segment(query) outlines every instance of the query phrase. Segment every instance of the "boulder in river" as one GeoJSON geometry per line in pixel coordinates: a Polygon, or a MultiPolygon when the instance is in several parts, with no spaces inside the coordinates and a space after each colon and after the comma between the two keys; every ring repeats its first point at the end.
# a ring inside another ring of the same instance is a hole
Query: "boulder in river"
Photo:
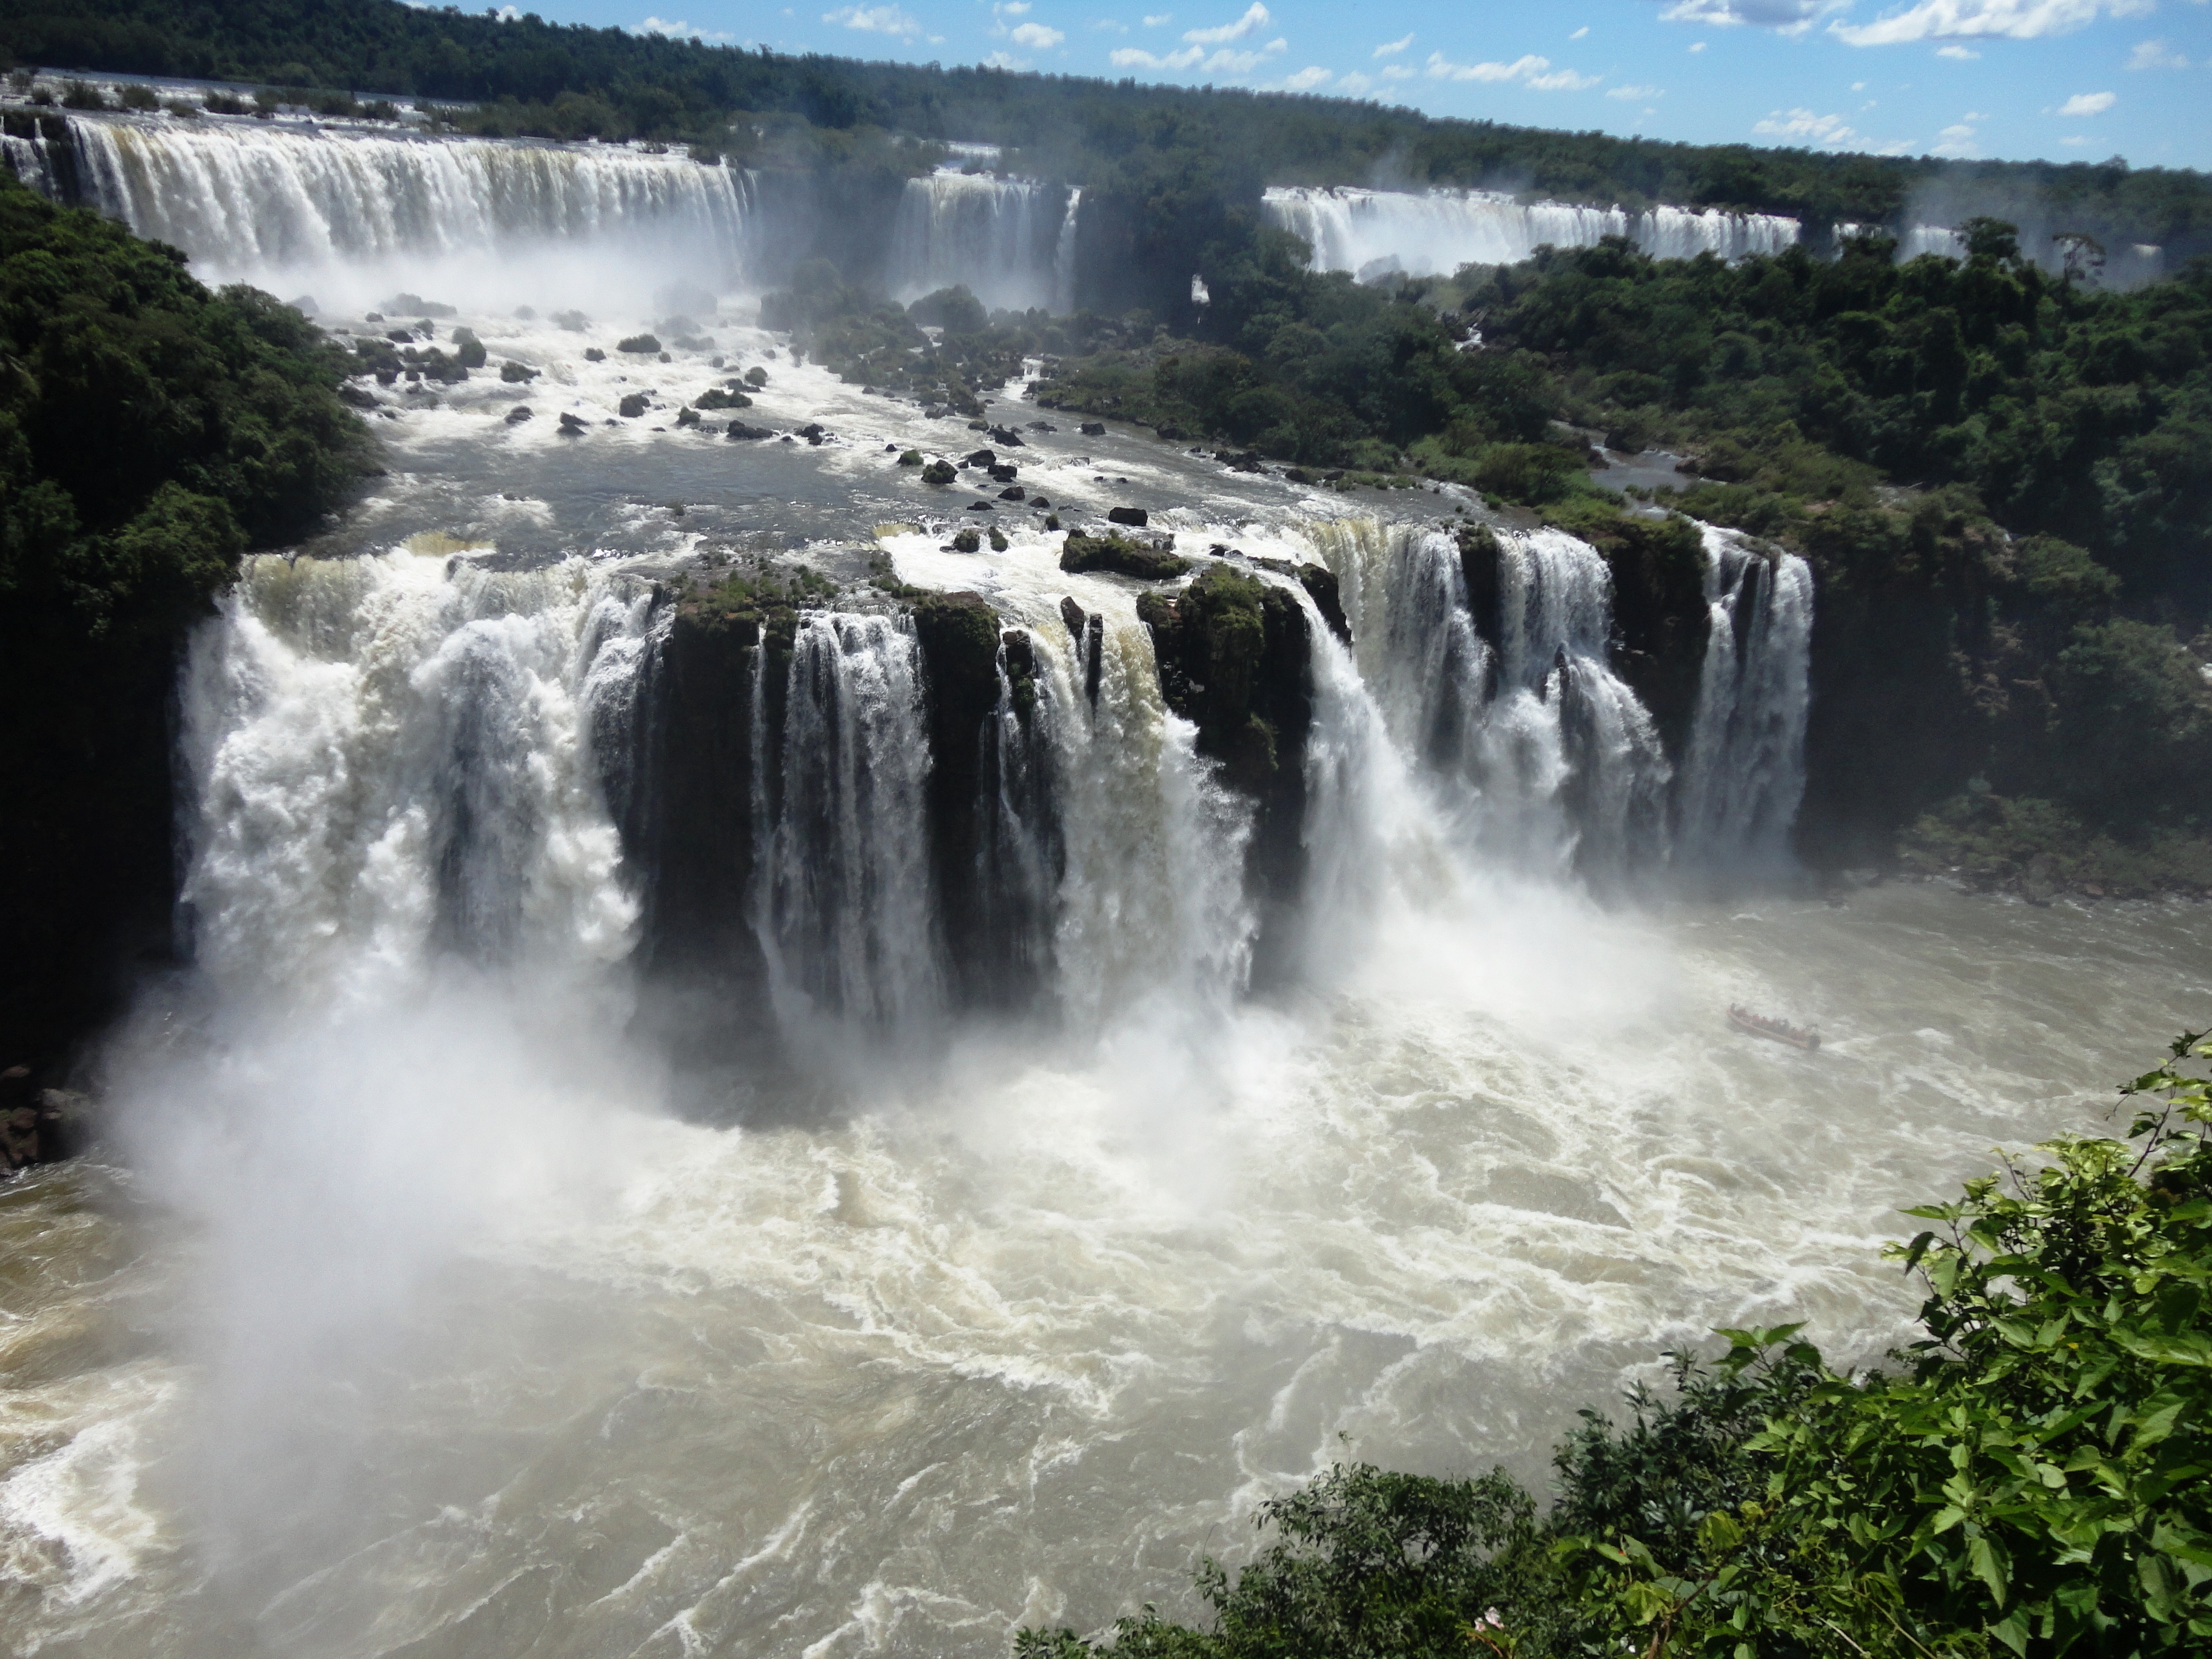
{"type": "Polygon", "coordinates": [[[617,350],[624,354],[657,356],[662,349],[659,340],[649,332],[623,338],[617,343],[617,350]]]}
{"type": "Polygon", "coordinates": [[[726,428],[726,434],[730,439],[744,441],[765,441],[776,435],[771,429],[750,425],[740,420],[732,420],[726,428]]]}
{"type": "Polygon", "coordinates": [[[1000,493],[999,500],[1020,502],[1026,501],[1026,491],[1019,485],[1012,485],[1000,493]]]}
{"type": "Polygon", "coordinates": [[[1083,435],[1092,436],[1102,436],[1106,434],[1106,428],[1103,423],[1099,422],[1086,422],[1080,424],[1079,430],[1083,435]]]}
{"type": "Polygon", "coordinates": [[[511,410],[504,418],[505,424],[511,426],[520,424],[534,417],[532,410],[527,404],[518,404],[511,410]]]}
{"type": "Polygon", "coordinates": [[[964,458],[963,465],[988,468],[998,464],[995,452],[988,448],[981,448],[971,453],[964,458]]]}
{"type": "Polygon", "coordinates": [[[1133,527],[1141,528],[1148,526],[1149,514],[1146,508],[1126,506],[1118,506],[1109,509],[1107,516],[1111,522],[1133,527]]]}
{"type": "Polygon", "coordinates": [[[648,407],[648,398],[642,393],[633,393],[623,397],[618,404],[618,413],[623,419],[632,419],[644,416],[648,407]]]}
{"type": "Polygon", "coordinates": [[[1007,447],[1024,447],[1025,441],[1012,429],[999,425],[992,425],[988,428],[989,435],[994,442],[1007,447]]]}
{"type": "Polygon", "coordinates": [[[928,464],[921,475],[924,483],[934,485],[949,485],[957,480],[957,471],[950,463],[941,459],[928,464]]]}
{"type": "Polygon", "coordinates": [[[973,553],[979,550],[981,543],[978,532],[973,528],[963,528],[955,533],[951,545],[956,551],[965,553],[973,553]]]}
{"type": "Polygon", "coordinates": [[[1108,570],[1152,581],[1172,580],[1188,572],[1190,562],[1164,546],[1139,542],[1118,535],[1094,536],[1072,532],[1066,537],[1060,562],[1060,569],[1073,573],[1108,570]]]}
{"type": "Polygon", "coordinates": [[[572,412],[563,411],[559,417],[559,432],[563,436],[578,437],[582,435],[586,428],[585,422],[572,412]]]}

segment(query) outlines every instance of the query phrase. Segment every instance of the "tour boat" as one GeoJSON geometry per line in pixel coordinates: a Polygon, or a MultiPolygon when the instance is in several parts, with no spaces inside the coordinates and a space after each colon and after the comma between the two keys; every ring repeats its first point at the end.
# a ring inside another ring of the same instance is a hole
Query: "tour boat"
{"type": "Polygon", "coordinates": [[[1818,1049],[1821,1039],[1817,1030],[1793,1026],[1783,1020],[1758,1015],[1739,1005],[1731,1005],[1729,1011],[1729,1021],[1738,1029],[1751,1034],[1785,1043],[1808,1052],[1818,1049]]]}

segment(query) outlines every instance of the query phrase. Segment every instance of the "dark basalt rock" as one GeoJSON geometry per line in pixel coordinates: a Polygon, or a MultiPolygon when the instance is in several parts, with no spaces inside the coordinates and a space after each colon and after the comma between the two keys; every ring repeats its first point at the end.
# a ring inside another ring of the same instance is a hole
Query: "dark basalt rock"
{"type": "Polygon", "coordinates": [[[1146,508],[1126,506],[1118,506],[1109,509],[1107,516],[1110,522],[1132,527],[1142,528],[1148,525],[1149,514],[1146,508]]]}
{"type": "Polygon", "coordinates": [[[1006,447],[1024,447],[1025,441],[1016,432],[1004,426],[994,425],[988,428],[988,434],[995,443],[1006,447]]]}
{"type": "Polygon", "coordinates": [[[996,452],[988,448],[981,448],[969,453],[963,462],[963,465],[988,468],[997,464],[996,452]]]}
{"type": "Polygon", "coordinates": [[[949,485],[957,481],[957,470],[948,462],[940,459],[929,464],[920,475],[923,483],[933,485],[949,485]]]}
{"type": "Polygon", "coordinates": [[[1028,503],[1031,507],[1042,510],[1049,510],[1052,504],[1042,493],[1029,497],[1028,503]]]}
{"type": "MultiPolygon", "coordinates": [[[[1685,517],[1673,516],[1662,520],[1620,518],[1584,533],[1607,562],[1613,580],[1614,639],[1610,656],[1614,672],[1632,688],[1653,719],[1667,753],[1680,769],[1694,717],[1711,623],[1703,582],[1706,557],[1698,527],[1685,517]]],[[[1757,607],[1747,604],[1741,611],[1747,623],[1757,607]]]]}
{"type": "Polygon", "coordinates": [[[1013,465],[1003,463],[989,466],[987,470],[989,475],[994,481],[1005,483],[1011,483],[1018,477],[1018,468],[1013,465]]]}
{"type": "Polygon", "coordinates": [[[1237,452],[1222,450],[1216,452],[1215,458],[1233,471],[1249,474],[1261,473],[1265,470],[1260,457],[1255,451],[1237,452]]]}
{"type": "Polygon", "coordinates": [[[1000,492],[999,500],[1020,502],[1026,501],[1026,492],[1018,486],[1012,486],[1000,492]]]}
{"type": "Polygon", "coordinates": [[[1499,643],[1500,550],[1495,534],[1487,526],[1475,525],[1462,528],[1457,537],[1462,574],[1477,631],[1494,649],[1499,643]]]}
{"type": "Polygon", "coordinates": [[[1079,430],[1083,435],[1094,436],[1105,435],[1107,428],[1102,422],[1086,422],[1080,424],[1079,430]]]}
{"type": "Polygon", "coordinates": [[[1139,543],[1117,535],[1093,536],[1071,532],[1066,538],[1060,562],[1061,570],[1079,574],[1097,570],[1108,570],[1152,581],[1171,580],[1186,574],[1191,563],[1164,546],[1139,543]]]}
{"type": "Polygon", "coordinates": [[[675,423],[679,428],[700,426],[701,416],[696,409],[686,407],[679,409],[675,417],[675,423]]]}
{"type": "Polygon", "coordinates": [[[1162,694],[1170,709],[1197,725],[1200,752],[1221,762],[1227,782],[1256,799],[1260,809],[1247,859],[1247,886],[1261,911],[1261,936],[1255,961],[1255,981],[1282,975],[1307,862],[1302,836],[1305,806],[1304,754],[1311,724],[1310,640],[1304,611],[1291,594],[1227,564],[1211,565],[1179,595],[1146,592],[1138,598],[1138,614],[1152,633],[1162,694]]]}
{"type": "Polygon", "coordinates": [[[819,447],[830,434],[817,423],[810,423],[798,429],[798,435],[805,440],[810,446],[819,447]]]}
{"type": "Polygon", "coordinates": [[[765,441],[776,435],[771,429],[750,425],[740,420],[732,420],[726,428],[726,436],[732,440],[751,441],[765,441]]]}
{"type": "Polygon", "coordinates": [[[573,437],[580,437],[586,430],[586,422],[572,412],[563,411],[557,419],[561,435],[573,437]]]}
{"type": "Polygon", "coordinates": [[[1073,639],[1079,644],[1085,630],[1088,612],[1071,596],[1064,597],[1060,604],[1060,614],[1073,639]]]}
{"type": "Polygon", "coordinates": [[[618,414],[622,418],[629,419],[641,417],[646,413],[649,406],[648,398],[643,394],[634,393],[624,396],[618,404],[618,414]]]}
{"type": "Polygon", "coordinates": [[[377,407],[379,400],[367,390],[349,383],[341,384],[336,393],[341,402],[356,409],[372,410],[377,407]]]}
{"type": "Polygon", "coordinates": [[[952,538],[951,545],[954,550],[964,553],[975,553],[980,550],[981,543],[978,531],[972,528],[963,528],[956,532],[952,538]]]}
{"type": "Polygon", "coordinates": [[[532,418],[534,411],[527,405],[515,405],[504,418],[504,423],[510,426],[519,425],[532,418]]]}

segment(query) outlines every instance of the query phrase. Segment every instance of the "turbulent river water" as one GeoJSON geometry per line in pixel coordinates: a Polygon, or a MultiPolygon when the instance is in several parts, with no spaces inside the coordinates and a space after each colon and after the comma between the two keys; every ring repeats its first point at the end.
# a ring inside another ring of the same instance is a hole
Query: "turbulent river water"
{"type": "Polygon", "coordinates": [[[1507,1466],[1538,1483],[1558,1433],[1712,1326],[1803,1318],[1835,1357],[1871,1357],[1902,1335],[1916,1297],[1878,1249],[1919,1203],[2039,1136],[2106,1126],[2112,1088],[2212,997],[2198,907],[1995,902],[1927,886],[1847,884],[1824,898],[1789,880],[1785,832],[1802,782],[1805,571],[1709,536],[1713,635],[1678,780],[1610,665],[1603,565],[1572,538],[1500,526],[1504,631],[1475,635],[1461,564],[1431,527],[1476,505],[1454,495],[1338,495],[1245,473],[1121,429],[1085,438],[1011,382],[988,413],[1025,431],[1021,478],[1077,520],[1139,503],[1190,549],[1325,563],[1342,585],[1350,647],[1315,623],[1305,898],[1285,972],[1249,990],[1256,922],[1238,875],[1250,817],[1163,705],[1132,581],[1060,573],[1039,510],[921,485],[895,452],[960,453],[977,434],[795,363],[733,293],[670,360],[583,357],[665,309],[612,284],[580,324],[464,313],[489,349],[541,378],[380,394],[388,471],[347,524],[294,559],[259,559],[196,640],[179,693],[191,969],[153,986],[100,1060],[113,1129],[100,1155],[0,1188],[0,1627],[20,1652],[94,1656],[993,1655],[1024,1622],[1096,1627],[1149,1600],[1188,1614],[1195,1559],[1249,1549],[1254,1506],[1348,1455],[1433,1473],[1507,1466]],[[757,929],[772,975],[750,1017],[792,1036],[792,1062],[700,1075],[635,953],[648,918],[623,843],[623,722],[663,635],[652,585],[729,555],[982,593],[1040,657],[1033,762],[1052,775],[1048,824],[1000,732],[995,892],[1029,896],[1042,1001],[1023,1014],[957,1014],[913,816],[925,781],[913,633],[882,604],[810,616],[795,641],[781,804],[757,799],[757,929]],[[826,440],[733,443],[665,417],[732,370],[769,371],[746,419],[826,440]],[[1738,1000],[1820,1026],[1814,1054],[1735,1037],[1722,1015],[1738,1000]],[[958,522],[1003,524],[1003,552],[949,550],[958,522]],[[1756,875],[1729,899],[1669,872],[1756,875]],[[1060,620],[1068,596],[1102,622],[1078,638],[1060,620]],[[618,398],[649,388],[653,412],[614,421],[618,398]]]}

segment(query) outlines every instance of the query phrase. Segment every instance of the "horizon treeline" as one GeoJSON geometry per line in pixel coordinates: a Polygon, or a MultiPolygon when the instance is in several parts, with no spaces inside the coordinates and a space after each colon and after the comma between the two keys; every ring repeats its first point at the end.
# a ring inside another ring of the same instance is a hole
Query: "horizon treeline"
{"type": "Polygon", "coordinates": [[[409,6],[392,0],[23,0],[0,25],[0,55],[18,64],[468,102],[459,124],[493,135],[645,139],[724,149],[747,117],[785,117],[838,134],[866,129],[1002,145],[1022,167],[1095,189],[1152,197],[1206,198],[1212,215],[1250,208],[1266,184],[1492,186],[1639,208],[1656,202],[1792,215],[1818,237],[1834,223],[1899,224],[1918,198],[2097,238],[2159,245],[2178,258],[2212,250],[2212,179],[2189,169],[2133,169],[2118,157],[2104,162],[1965,161],[1677,143],[1444,118],[1344,98],[1138,83],[1002,70],[801,57],[624,31],[409,6]]]}

